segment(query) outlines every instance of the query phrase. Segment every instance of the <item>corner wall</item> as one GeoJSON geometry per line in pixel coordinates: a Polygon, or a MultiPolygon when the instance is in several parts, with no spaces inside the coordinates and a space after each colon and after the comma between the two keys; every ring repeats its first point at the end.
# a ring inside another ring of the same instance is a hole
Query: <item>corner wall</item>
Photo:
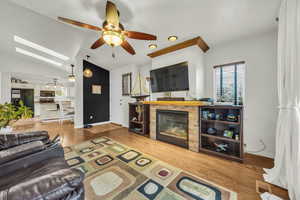
{"type": "Polygon", "coordinates": [[[275,142],[278,99],[277,94],[277,35],[276,31],[271,32],[259,35],[222,45],[214,47],[205,54],[206,74],[206,78],[205,82],[206,88],[206,96],[213,97],[213,66],[223,64],[239,61],[246,61],[245,84],[244,129],[244,141],[246,145],[246,152],[257,154],[273,158],[275,154],[275,142]],[[256,152],[263,149],[263,144],[259,141],[261,140],[265,143],[266,147],[262,152],[256,152]]]}

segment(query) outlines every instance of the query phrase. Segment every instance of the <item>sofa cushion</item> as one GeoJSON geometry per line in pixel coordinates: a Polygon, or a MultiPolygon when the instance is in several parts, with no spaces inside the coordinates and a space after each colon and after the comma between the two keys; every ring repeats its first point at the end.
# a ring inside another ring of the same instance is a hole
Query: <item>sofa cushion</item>
{"type": "Polygon", "coordinates": [[[35,141],[33,142],[27,143],[4,150],[0,151],[0,164],[20,158],[29,154],[32,154],[45,149],[46,147],[43,142],[39,141],[35,141]]]}
{"type": "Polygon", "coordinates": [[[25,200],[35,199],[33,200],[56,199],[68,199],[67,196],[80,196],[81,193],[83,193],[82,184],[84,177],[83,173],[76,169],[70,169],[65,162],[65,161],[59,158],[51,159],[37,165],[33,166],[28,170],[23,170],[17,171],[11,175],[7,175],[7,177],[13,177],[5,180],[1,178],[0,183],[0,200],[1,196],[10,200],[18,200],[20,199],[25,200]]]}
{"type": "Polygon", "coordinates": [[[12,134],[13,133],[5,134],[0,134],[0,151],[3,150],[19,145],[35,141],[41,141],[45,143],[49,142],[49,136],[47,131],[34,131],[36,132],[31,132],[12,134]]]}

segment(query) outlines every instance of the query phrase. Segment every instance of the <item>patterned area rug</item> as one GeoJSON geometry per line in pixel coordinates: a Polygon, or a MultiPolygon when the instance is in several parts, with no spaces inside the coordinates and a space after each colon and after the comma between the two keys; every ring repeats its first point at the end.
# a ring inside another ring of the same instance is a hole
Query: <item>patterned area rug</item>
{"type": "Polygon", "coordinates": [[[136,150],[116,142],[109,138],[105,137],[101,137],[70,147],[65,147],[65,157],[69,165],[80,170],[85,173],[86,177],[84,182],[87,200],[179,200],[237,200],[237,194],[234,192],[188,173],[172,166],[148,155],[141,153],[136,150]]]}

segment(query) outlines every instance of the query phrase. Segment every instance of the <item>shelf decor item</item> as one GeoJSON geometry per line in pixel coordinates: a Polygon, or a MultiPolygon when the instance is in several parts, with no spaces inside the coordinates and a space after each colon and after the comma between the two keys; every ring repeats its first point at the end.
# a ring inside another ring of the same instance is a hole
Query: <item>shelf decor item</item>
{"type": "Polygon", "coordinates": [[[213,135],[215,135],[217,132],[218,131],[214,128],[208,128],[207,133],[213,135]]]}
{"type": "Polygon", "coordinates": [[[216,120],[224,120],[223,117],[223,115],[221,114],[216,114],[215,117],[216,120]]]}
{"type": "Polygon", "coordinates": [[[224,130],[224,137],[233,138],[234,132],[231,130],[224,130]]]}
{"type": "Polygon", "coordinates": [[[150,96],[150,93],[147,87],[146,82],[147,80],[142,76],[141,75],[139,71],[135,79],[135,83],[131,93],[131,98],[137,99],[135,100],[138,102],[143,101],[148,97],[150,96]]]}
{"type": "Polygon", "coordinates": [[[141,105],[137,105],[136,107],[136,111],[138,115],[137,117],[137,121],[141,122],[142,120],[142,115],[143,109],[141,105]]]}
{"type": "Polygon", "coordinates": [[[209,111],[202,111],[202,118],[207,120],[208,118],[209,111]]]}
{"type": "Polygon", "coordinates": [[[208,114],[208,118],[211,120],[215,120],[216,118],[216,117],[215,113],[211,112],[208,114]]]}
{"type": "Polygon", "coordinates": [[[226,121],[234,122],[238,121],[238,119],[236,115],[232,114],[228,114],[226,118],[228,120],[226,121]]]}

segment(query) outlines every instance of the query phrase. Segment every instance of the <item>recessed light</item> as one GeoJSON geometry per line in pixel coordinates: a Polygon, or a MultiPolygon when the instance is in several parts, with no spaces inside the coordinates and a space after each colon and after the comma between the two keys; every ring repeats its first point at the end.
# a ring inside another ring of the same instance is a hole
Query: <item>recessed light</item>
{"type": "Polygon", "coordinates": [[[169,36],[168,39],[170,41],[175,41],[179,38],[176,36],[169,36]]]}
{"type": "Polygon", "coordinates": [[[157,48],[157,45],[155,44],[150,44],[148,47],[151,49],[153,49],[157,48]]]}
{"type": "Polygon", "coordinates": [[[14,36],[14,41],[18,43],[22,44],[26,46],[28,46],[39,51],[41,51],[45,53],[53,56],[63,60],[66,61],[70,59],[70,58],[66,56],[56,52],[52,50],[37,44],[22,38],[17,36],[14,36]]]}
{"type": "Polygon", "coordinates": [[[50,63],[57,66],[62,66],[62,63],[60,63],[50,59],[44,57],[33,53],[29,51],[16,47],[16,52],[21,53],[21,54],[29,56],[35,58],[39,60],[43,60],[42,61],[50,63]]]}

